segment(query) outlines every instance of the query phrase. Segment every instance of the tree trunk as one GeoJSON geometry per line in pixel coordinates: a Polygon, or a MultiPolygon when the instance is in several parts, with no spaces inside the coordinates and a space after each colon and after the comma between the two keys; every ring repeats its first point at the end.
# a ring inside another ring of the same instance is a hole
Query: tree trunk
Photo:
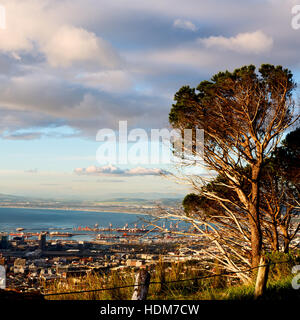
{"type": "Polygon", "coordinates": [[[279,248],[278,233],[276,221],[273,221],[272,225],[273,233],[272,246],[272,250],[275,251],[279,251],[279,248]]]}
{"type": "Polygon", "coordinates": [[[259,264],[260,266],[259,265],[257,276],[255,289],[254,298],[257,299],[261,298],[264,294],[265,291],[268,278],[268,274],[269,270],[268,260],[264,257],[261,257],[259,264]]]}
{"type": "Polygon", "coordinates": [[[252,175],[251,196],[251,200],[248,207],[250,216],[249,218],[251,234],[251,248],[252,262],[251,260],[252,267],[256,267],[259,265],[262,245],[262,237],[260,221],[259,212],[259,186],[260,166],[261,165],[257,164],[252,167],[252,175]]]}
{"type": "Polygon", "coordinates": [[[132,296],[132,300],[146,300],[150,283],[150,274],[147,270],[143,269],[139,269],[141,270],[136,274],[136,278],[134,291],[132,296]]]}
{"type": "Polygon", "coordinates": [[[286,240],[285,238],[284,243],[284,251],[282,252],[287,253],[289,252],[289,240],[286,240]]]}
{"type": "Polygon", "coordinates": [[[283,236],[284,245],[283,250],[284,253],[288,253],[289,251],[289,247],[290,241],[291,241],[287,230],[285,226],[281,225],[281,229],[283,236]]]}
{"type": "Polygon", "coordinates": [[[261,234],[257,222],[253,221],[252,217],[250,217],[249,220],[250,220],[251,238],[251,266],[253,267],[257,267],[259,264],[261,252],[262,243],[261,238],[261,234]]]}

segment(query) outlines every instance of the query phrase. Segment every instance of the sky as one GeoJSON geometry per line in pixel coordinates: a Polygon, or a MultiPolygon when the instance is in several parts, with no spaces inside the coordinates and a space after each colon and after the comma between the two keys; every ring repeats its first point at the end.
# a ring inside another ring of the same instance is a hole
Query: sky
{"type": "Polygon", "coordinates": [[[300,78],[300,30],[297,23],[297,11],[291,11],[298,1],[282,0],[222,1],[184,0],[0,0],[0,13],[5,9],[5,24],[0,30],[0,193],[41,197],[56,197],[70,199],[90,199],[109,198],[113,195],[150,193],[158,193],[164,196],[185,195],[191,188],[160,175],[161,171],[172,170],[171,165],[161,164],[100,164],[95,157],[100,144],[96,139],[98,130],[108,128],[117,132],[120,121],[127,121],[129,130],[137,128],[146,130],[168,128],[168,114],[172,105],[174,94],[184,85],[196,86],[202,80],[209,79],[217,71],[232,70],[243,65],[269,63],[291,68],[297,82],[300,78]]]}

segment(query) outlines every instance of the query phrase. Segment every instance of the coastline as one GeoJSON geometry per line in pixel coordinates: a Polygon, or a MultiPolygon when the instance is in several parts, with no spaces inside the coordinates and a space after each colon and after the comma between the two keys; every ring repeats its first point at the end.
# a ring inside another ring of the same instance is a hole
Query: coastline
{"type": "Polygon", "coordinates": [[[75,211],[103,213],[122,213],[126,214],[145,215],[150,215],[152,214],[145,213],[141,213],[137,212],[109,210],[105,209],[100,211],[98,208],[93,209],[77,208],[64,208],[46,207],[42,207],[44,208],[38,207],[33,207],[15,206],[0,206],[0,209],[10,208],[11,209],[20,209],[39,210],[52,210],[71,211],[75,211]]]}

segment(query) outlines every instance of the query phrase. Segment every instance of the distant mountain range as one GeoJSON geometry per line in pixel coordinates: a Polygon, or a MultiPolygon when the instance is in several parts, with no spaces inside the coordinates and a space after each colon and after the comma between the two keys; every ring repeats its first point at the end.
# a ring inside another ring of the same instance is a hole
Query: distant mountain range
{"type": "Polygon", "coordinates": [[[6,201],[7,199],[7,201],[11,200],[9,201],[19,200],[23,200],[23,201],[27,199],[25,197],[12,195],[2,194],[0,192],[0,201],[6,201]]]}
{"type": "Polygon", "coordinates": [[[182,201],[183,197],[173,194],[161,194],[157,193],[153,194],[142,193],[138,194],[122,194],[121,197],[113,197],[114,195],[109,199],[103,200],[72,200],[45,199],[30,197],[12,195],[4,194],[0,194],[0,206],[12,206],[41,207],[51,207],[55,208],[62,207],[85,208],[85,207],[94,208],[105,206],[106,207],[110,207],[121,206],[125,207],[136,206],[154,206],[158,204],[165,206],[171,206],[173,207],[179,205],[182,201]]]}
{"type": "Polygon", "coordinates": [[[122,193],[121,195],[116,193],[117,194],[111,194],[111,197],[115,199],[124,199],[122,198],[129,199],[137,199],[146,200],[144,199],[152,200],[165,199],[163,198],[172,199],[183,199],[185,195],[186,194],[170,193],[160,193],[156,192],[146,193],[140,192],[142,193],[122,193]]]}

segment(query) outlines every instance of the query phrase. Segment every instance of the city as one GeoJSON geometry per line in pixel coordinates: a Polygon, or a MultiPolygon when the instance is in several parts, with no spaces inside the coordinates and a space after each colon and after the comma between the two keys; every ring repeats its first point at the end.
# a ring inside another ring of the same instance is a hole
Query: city
{"type": "MultiPolygon", "coordinates": [[[[132,233],[129,237],[124,233],[116,238],[116,236],[105,237],[99,233],[93,241],[80,241],[65,239],[54,239],[45,232],[41,232],[35,240],[20,236],[9,236],[5,233],[0,233],[0,264],[6,267],[6,287],[21,292],[36,292],[43,291],[42,282],[47,281],[84,276],[90,273],[104,273],[112,271],[127,272],[131,269],[144,268],[153,269],[158,262],[162,260],[166,263],[184,263],[192,260],[202,262],[208,258],[200,251],[204,244],[198,237],[184,236],[177,237],[169,232],[162,234],[157,234],[153,237],[145,237],[140,233],[132,233]]],[[[130,228],[122,230],[130,233],[130,228]]]]}

